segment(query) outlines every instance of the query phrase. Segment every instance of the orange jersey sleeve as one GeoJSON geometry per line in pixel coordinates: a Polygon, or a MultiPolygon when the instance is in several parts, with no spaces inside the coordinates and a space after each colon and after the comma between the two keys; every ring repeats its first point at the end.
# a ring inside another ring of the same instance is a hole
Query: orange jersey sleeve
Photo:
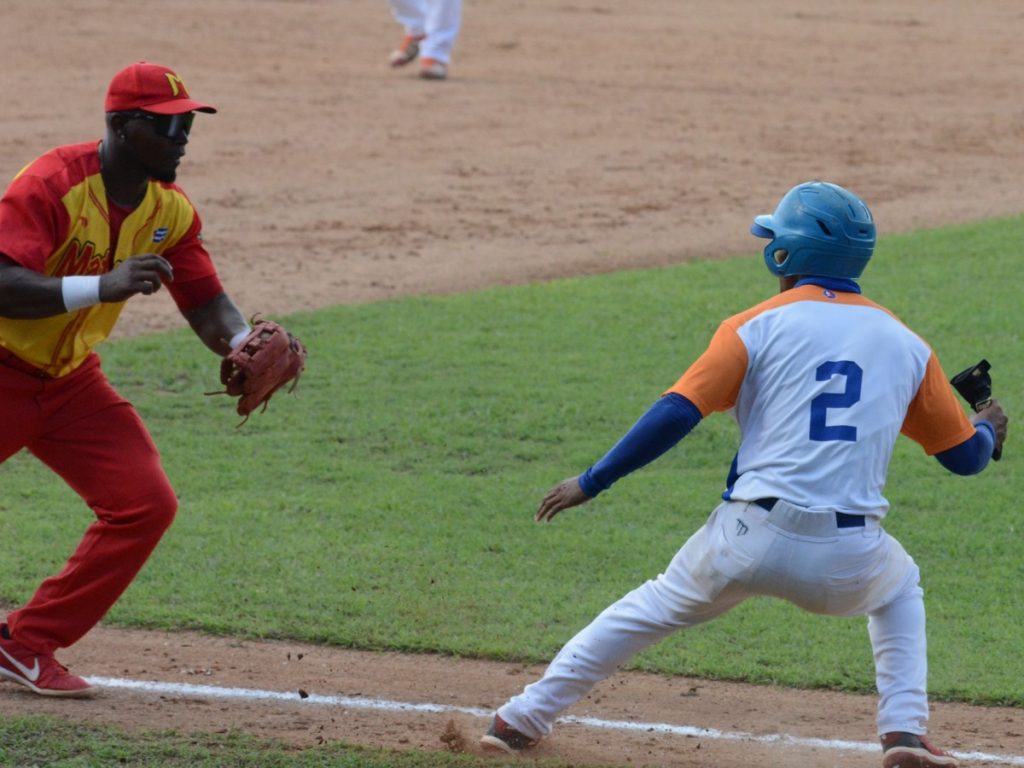
{"type": "Polygon", "coordinates": [[[919,388],[908,409],[901,431],[905,435],[921,445],[928,455],[933,455],[949,449],[971,438],[975,432],[975,428],[966,415],[955,395],[940,364],[933,352],[929,359],[924,377],[919,388]]]}
{"type": "Polygon", "coordinates": [[[678,393],[692,402],[704,417],[715,411],[727,410],[735,404],[748,367],[748,354],[745,346],[730,323],[726,322],[719,326],[706,350],[665,394],[678,393]]]}

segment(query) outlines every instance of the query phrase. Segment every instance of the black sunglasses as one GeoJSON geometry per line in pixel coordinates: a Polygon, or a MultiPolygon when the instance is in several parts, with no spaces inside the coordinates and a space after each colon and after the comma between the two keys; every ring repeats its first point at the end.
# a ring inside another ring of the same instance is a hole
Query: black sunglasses
{"type": "Polygon", "coordinates": [[[190,134],[195,114],[191,112],[179,114],[163,115],[140,111],[127,113],[128,119],[142,119],[152,122],[154,133],[165,138],[174,138],[183,132],[186,137],[190,134]]]}

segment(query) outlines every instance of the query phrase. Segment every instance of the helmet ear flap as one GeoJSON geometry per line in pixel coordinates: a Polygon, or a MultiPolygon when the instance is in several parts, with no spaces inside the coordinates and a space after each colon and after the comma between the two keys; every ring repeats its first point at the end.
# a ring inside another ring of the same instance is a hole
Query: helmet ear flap
{"type": "Polygon", "coordinates": [[[782,276],[786,271],[792,256],[791,252],[774,239],[763,249],[763,256],[765,264],[768,269],[773,275],[782,276]]]}

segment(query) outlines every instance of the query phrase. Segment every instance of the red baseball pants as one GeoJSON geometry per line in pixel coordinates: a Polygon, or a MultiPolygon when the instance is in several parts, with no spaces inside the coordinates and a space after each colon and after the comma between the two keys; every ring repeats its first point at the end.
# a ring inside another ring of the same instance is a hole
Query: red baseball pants
{"type": "Polygon", "coordinates": [[[0,348],[0,463],[24,447],[64,479],[97,516],[61,572],[45,580],[26,605],[7,617],[10,634],[18,642],[42,654],[73,644],[98,623],[135,577],[174,518],[178,501],[160,462],[159,453],[134,407],[113,389],[102,372],[98,356],[92,354],[76,371],[58,379],[50,378],[0,348]]]}

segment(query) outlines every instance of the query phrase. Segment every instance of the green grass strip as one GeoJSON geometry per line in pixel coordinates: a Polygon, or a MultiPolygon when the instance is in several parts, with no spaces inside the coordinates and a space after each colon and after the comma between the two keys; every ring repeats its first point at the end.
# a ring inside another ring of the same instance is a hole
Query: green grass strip
{"type": "MultiPolygon", "coordinates": [[[[338,742],[331,742],[314,748],[300,749],[275,741],[255,738],[240,732],[224,734],[183,734],[173,731],[142,731],[130,733],[118,728],[71,724],[55,718],[33,716],[8,718],[0,727],[0,766],[62,768],[109,768],[114,765],[129,768],[302,768],[480,768],[508,765],[508,760],[489,759],[441,751],[431,753],[369,749],[338,742]]],[[[570,768],[562,760],[532,761],[540,768],[570,768]]]]}
{"type": "MultiPolygon", "coordinates": [[[[201,395],[217,386],[217,361],[186,331],[112,342],[102,348],[105,370],[119,390],[137,405],[156,440],[181,501],[179,517],[141,575],[107,618],[113,624],[298,640],[341,646],[542,662],[609,603],[661,570],[717,503],[736,444],[737,430],[725,414],[708,418],[674,450],[591,503],[544,526],[531,522],[538,501],[551,485],[596,461],[701,352],[720,320],[772,294],[776,287],[755,254],[738,258],[443,297],[415,298],[296,314],[284,320],[311,350],[298,401],[281,394],[240,429],[229,399],[201,395]]],[[[1012,426],[1003,461],[979,477],[955,478],[904,438],[897,447],[886,492],[894,507],[886,525],[921,565],[928,612],[932,691],[934,698],[1024,705],[1024,671],[1019,646],[1021,606],[1021,457],[1012,426]]],[[[1012,416],[1021,413],[1022,369],[1020,243],[1024,241],[1024,218],[1015,218],[884,239],[862,282],[866,295],[885,304],[934,345],[949,374],[986,356],[993,364],[994,390],[1012,416]]],[[[864,620],[814,617],[778,601],[752,600],[711,624],[679,633],[638,658],[634,666],[661,673],[865,692],[874,690],[872,661],[864,620]]],[[[92,515],[58,479],[22,453],[0,467],[0,601],[18,604],[66,560],[92,515]]]]}

